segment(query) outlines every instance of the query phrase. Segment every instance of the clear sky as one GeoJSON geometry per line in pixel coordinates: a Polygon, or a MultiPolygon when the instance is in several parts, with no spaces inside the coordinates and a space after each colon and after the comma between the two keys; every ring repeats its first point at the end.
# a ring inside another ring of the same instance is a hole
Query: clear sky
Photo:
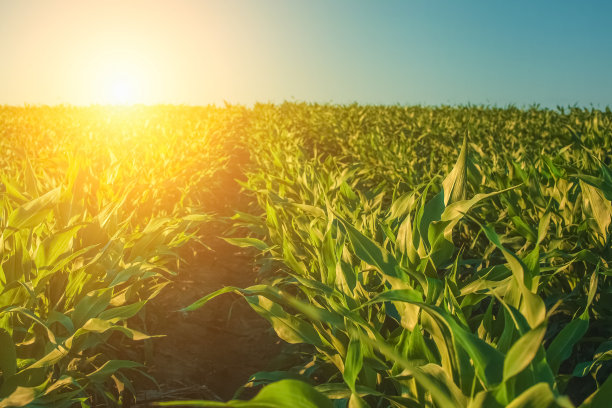
{"type": "Polygon", "coordinates": [[[182,103],[207,104],[297,101],[376,104],[514,104],[521,106],[537,103],[550,107],[573,104],[601,107],[612,106],[612,1],[578,0],[397,1],[317,0],[104,1],[0,0],[0,104],[182,103]]]}

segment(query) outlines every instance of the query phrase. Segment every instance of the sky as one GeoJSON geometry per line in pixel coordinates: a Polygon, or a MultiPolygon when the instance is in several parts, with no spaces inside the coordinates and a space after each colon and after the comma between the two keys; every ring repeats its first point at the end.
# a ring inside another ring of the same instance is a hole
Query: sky
{"type": "Polygon", "coordinates": [[[355,0],[224,0],[120,1],[0,0],[0,105],[47,104],[166,103],[198,105],[231,103],[248,105],[258,102],[304,101],[322,103],[400,104],[405,105],[478,104],[502,106],[539,104],[548,107],[575,105],[601,108],[612,105],[612,1],[582,0],[529,1],[355,0]]]}

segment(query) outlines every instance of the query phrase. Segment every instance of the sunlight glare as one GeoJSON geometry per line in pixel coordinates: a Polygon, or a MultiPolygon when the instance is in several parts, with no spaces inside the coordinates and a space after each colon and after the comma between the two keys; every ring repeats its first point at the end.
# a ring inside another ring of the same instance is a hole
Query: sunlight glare
{"type": "Polygon", "coordinates": [[[111,88],[112,96],[112,101],[119,104],[124,104],[134,102],[134,97],[135,91],[133,85],[128,78],[117,78],[113,83],[111,88]]]}
{"type": "Polygon", "coordinates": [[[122,105],[141,103],[145,102],[144,97],[146,71],[145,67],[130,61],[115,61],[102,69],[100,73],[99,92],[101,102],[105,104],[122,105]]]}

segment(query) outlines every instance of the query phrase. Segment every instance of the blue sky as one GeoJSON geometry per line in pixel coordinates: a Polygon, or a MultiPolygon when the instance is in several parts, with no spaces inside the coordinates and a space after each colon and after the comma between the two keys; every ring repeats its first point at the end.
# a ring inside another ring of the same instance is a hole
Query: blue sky
{"type": "Polygon", "coordinates": [[[80,2],[72,0],[50,1],[0,1],[0,103],[11,104],[104,103],[122,97],[131,102],[201,104],[230,102],[240,103],[296,101],[377,104],[478,104],[523,106],[536,103],[550,107],[570,105],[605,107],[612,104],[612,2],[600,1],[321,1],[273,0],[80,2]]]}

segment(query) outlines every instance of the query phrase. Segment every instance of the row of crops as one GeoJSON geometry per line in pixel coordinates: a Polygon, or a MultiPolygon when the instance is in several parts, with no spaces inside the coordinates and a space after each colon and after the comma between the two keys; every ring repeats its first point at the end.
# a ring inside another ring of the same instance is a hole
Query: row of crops
{"type": "Polygon", "coordinates": [[[242,118],[241,110],[168,108],[6,108],[0,111],[1,190],[0,213],[0,323],[0,406],[116,406],[123,403],[124,396],[137,394],[132,383],[147,374],[141,362],[128,357],[131,343],[149,341],[144,318],[146,306],[175,276],[181,264],[179,247],[198,240],[210,219],[211,208],[220,209],[225,182],[235,177],[228,167],[229,160],[239,157],[239,151],[227,147],[235,145],[242,118]]]}
{"type": "MultiPolygon", "coordinates": [[[[246,107],[6,108],[0,109],[1,188],[0,406],[126,406],[137,378],[148,376],[145,364],[125,352],[134,344],[152,341],[146,330],[146,306],[181,270],[181,246],[207,244],[207,224],[224,222],[226,240],[240,247],[254,247],[261,283],[247,288],[226,287],[184,307],[187,313],[228,292],[240,293],[286,343],[299,346],[299,362],[281,371],[253,373],[249,384],[265,386],[251,401],[230,401],[228,406],[373,407],[605,407],[612,398],[612,296],[609,276],[612,272],[612,112],[572,108],[555,110],[470,107],[394,107],[287,104],[246,107]],[[243,192],[238,198],[227,191],[237,189],[236,178],[243,192]]],[[[219,402],[191,401],[196,406],[225,406],[219,402]]]]}

